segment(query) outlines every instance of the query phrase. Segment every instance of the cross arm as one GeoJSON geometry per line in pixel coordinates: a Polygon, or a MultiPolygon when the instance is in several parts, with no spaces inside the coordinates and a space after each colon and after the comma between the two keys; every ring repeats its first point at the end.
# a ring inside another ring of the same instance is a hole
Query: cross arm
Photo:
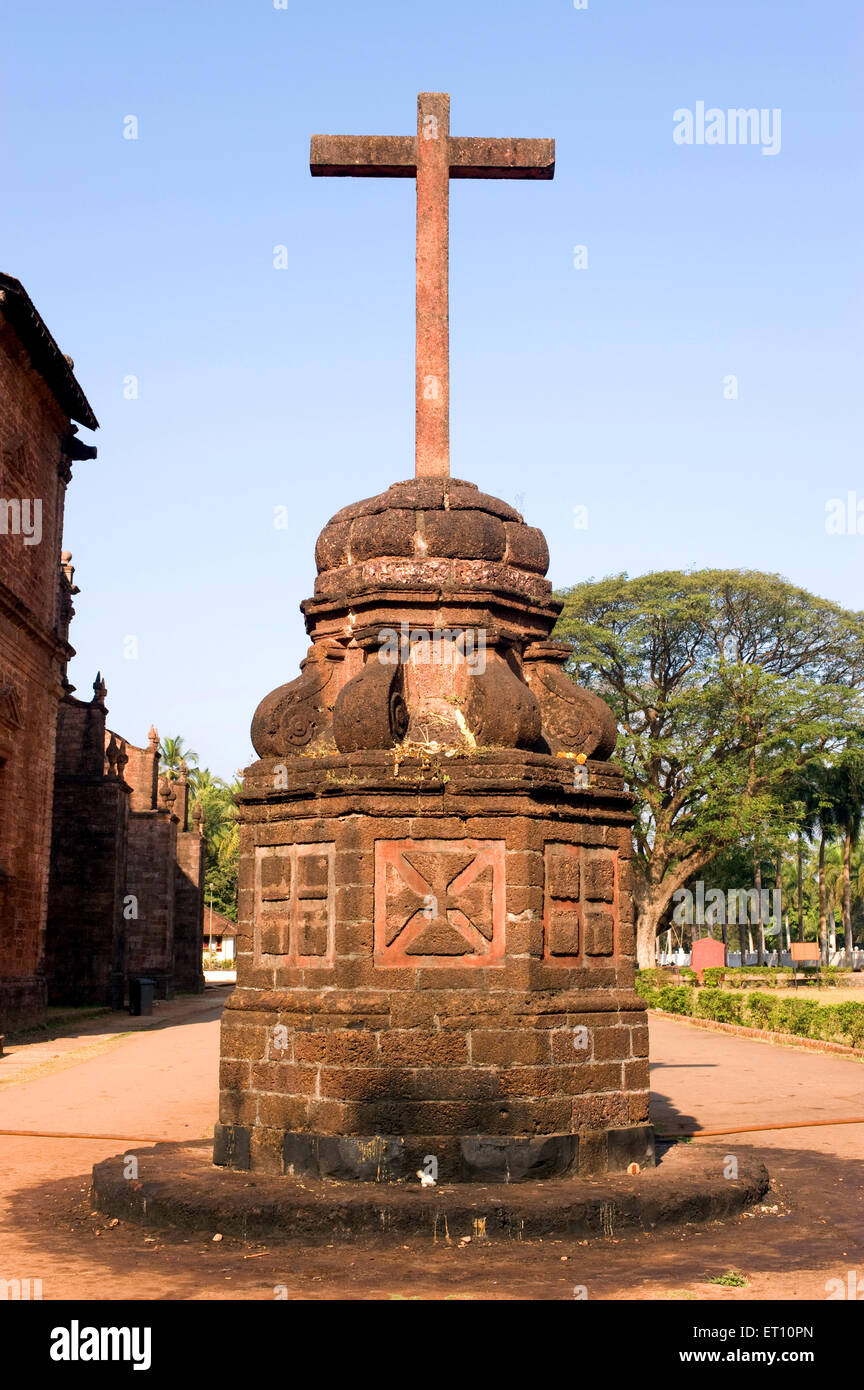
{"type": "Polygon", "coordinates": [[[381,136],[354,136],[312,135],[310,154],[310,171],[313,176],[395,177],[412,178],[416,176],[415,137],[381,136]]]}
{"type": "Polygon", "coordinates": [[[555,170],[555,145],[553,139],[514,139],[462,137],[450,137],[449,149],[450,177],[454,179],[519,179],[552,180],[555,170]]]}
{"type": "MultiPolygon", "coordinates": [[[[313,176],[387,177],[412,178],[416,177],[416,139],[412,136],[362,136],[314,135],[311,140],[310,169],[313,176]]],[[[552,139],[485,139],[470,137],[449,137],[449,174],[452,179],[519,179],[552,180],[555,170],[555,147],[552,139]]]]}

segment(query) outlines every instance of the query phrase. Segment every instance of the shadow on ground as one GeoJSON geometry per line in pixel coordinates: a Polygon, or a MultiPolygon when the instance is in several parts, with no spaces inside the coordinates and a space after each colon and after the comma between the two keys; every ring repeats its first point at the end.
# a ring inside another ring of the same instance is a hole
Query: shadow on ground
{"type": "MultiPolygon", "coordinates": [[[[44,1297],[170,1299],[458,1299],[572,1299],[578,1287],[596,1299],[769,1299],[824,1298],[828,1278],[846,1279],[848,1270],[864,1271],[864,1163],[804,1149],[778,1149],[730,1142],[723,1157],[759,1157],[772,1172],[772,1190],[758,1209],[726,1222],[593,1238],[448,1245],[425,1237],[397,1241],[365,1238],[331,1245],[245,1243],[230,1237],[214,1243],[213,1234],[150,1230],[121,1223],[110,1228],[103,1216],[90,1214],[89,1171],[57,1182],[34,1184],[12,1195],[8,1208],[17,1247],[26,1253],[27,1274],[44,1279],[44,1297]],[[742,1272],[747,1286],[726,1288],[707,1282],[730,1269],[742,1272]]],[[[665,1097],[656,1097],[665,1125],[672,1111],[665,1097]]],[[[676,1123],[693,1125],[692,1118],[675,1113],[676,1123]]]]}

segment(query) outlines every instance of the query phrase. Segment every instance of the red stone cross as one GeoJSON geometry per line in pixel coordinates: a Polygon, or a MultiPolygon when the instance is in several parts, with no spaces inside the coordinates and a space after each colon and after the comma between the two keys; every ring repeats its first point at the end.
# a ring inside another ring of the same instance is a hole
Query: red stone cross
{"type": "Polygon", "coordinates": [[[549,139],[494,139],[449,136],[449,94],[421,93],[418,97],[417,136],[312,136],[309,169],[317,176],[417,178],[416,251],[416,406],[415,471],[417,476],[445,476],[449,474],[449,317],[448,294],[449,244],[449,179],[551,179],[554,175],[554,141],[549,139]]]}

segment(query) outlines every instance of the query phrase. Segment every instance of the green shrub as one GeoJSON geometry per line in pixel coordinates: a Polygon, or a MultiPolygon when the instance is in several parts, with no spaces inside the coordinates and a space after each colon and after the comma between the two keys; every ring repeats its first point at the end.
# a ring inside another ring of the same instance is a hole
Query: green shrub
{"type": "Polygon", "coordinates": [[[636,992],[643,1000],[647,1007],[658,1007],[659,991],[645,977],[653,972],[640,970],[636,975],[634,987],[636,992]]]}
{"type": "Polygon", "coordinates": [[[776,1011],[776,1026],[778,1031],[784,1031],[799,1036],[811,1036],[811,1027],[816,1021],[819,1006],[817,1002],[786,998],[777,1002],[776,1011]]]}
{"type": "Polygon", "coordinates": [[[661,968],[639,968],[636,973],[636,979],[637,989],[640,982],[652,987],[657,988],[661,982],[661,978],[666,972],[661,968]]]}
{"type": "Polygon", "coordinates": [[[746,1000],[719,989],[707,987],[701,990],[696,998],[695,1009],[696,1015],[725,1023],[741,1023],[742,1010],[746,1003],[746,1000]]]}
{"type": "Polygon", "coordinates": [[[856,1047],[864,1047],[864,1003],[853,1001],[843,1001],[843,1002],[826,1006],[836,1018],[836,1028],[842,1035],[842,1040],[849,1045],[856,1047]]]}
{"type": "Polygon", "coordinates": [[[722,985],[727,973],[727,967],[707,967],[703,972],[703,980],[705,985],[713,987],[722,985]]]}
{"type": "Polygon", "coordinates": [[[817,1005],[809,1028],[809,1036],[826,1041],[840,1041],[837,1036],[839,1029],[839,1019],[835,1011],[835,1005],[817,1005]]]}
{"type": "Polygon", "coordinates": [[[817,973],[817,979],[820,986],[825,987],[837,987],[840,983],[841,979],[846,972],[843,967],[831,966],[826,966],[819,969],[817,973]]]}
{"type": "Polygon", "coordinates": [[[757,1028],[864,1048],[864,1002],[846,1001],[834,1004],[821,1004],[816,1001],[755,991],[742,995],[708,985],[698,990],[686,985],[655,987],[644,978],[649,972],[638,972],[636,980],[636,989],[648,1007],[659,1008],[671,1013],[735,1024],[743,1023],[757,1028]]]}
{"type": "Polygon", "coordinates": [[[677,986],[665,986],[658,991],[657,1007],[669,1012],[677,1014],[693,1014],[693,1006],[694,990],[688,986],[681,985],[677,986]]]}
{"type": "Polygon", "coordinates": [[[778,1001],[770,996],[760,992],[754,992],[743,1001],[750,1025],[758,1028],[773,1030],[775,1026],[775,1017],[778,1001]]]}

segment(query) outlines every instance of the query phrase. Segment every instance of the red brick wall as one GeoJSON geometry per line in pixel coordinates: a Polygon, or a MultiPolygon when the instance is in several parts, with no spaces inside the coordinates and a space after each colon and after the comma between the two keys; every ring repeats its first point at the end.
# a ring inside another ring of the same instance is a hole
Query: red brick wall
{"type": "Polygon", "coordinates": [[[23,536],[0,535],[0,583],[24,602],[45,632],[54,629],[57,598],[57,567],[60,557],[65,489],[58,472],[62,444],[70,424],[40,376],[27,366],[28,358],[16,334],[5,322],[0,311],[0,497],[42,500],[42,544],[25,545],[23,536]]]}
{"type": "Polygon", "coordinates": [[[180,991],[199,992],[204,988],[202,961],[203,942],[205,841],[196,829],[177,834],[177,863],[175,877],[175,914],[174,927],[175,949],[175,986],[180,991]]]}
{"type": "Polygon", "coordinates": [[[61,445],[70,424],[41,378],[31,369],[19,339],[0,314],[0,497],[42,501],[42,543],[26,545],[22,534],[0,534],[0,716],[0,1029],[17,1026],[39,1014],[46,1000],[43,963],[57,712],[65,650],[54,634],[65,485],[60,475],[61,445]]]}
{"type": "Polygon", "coordinates": [[[59,778],[56,785],[51,860],[52,867],[46,947],[46,968],[49,1003],[77,1005],[91,1003],[122,1007],[125,983],[124,903],[129,791],[116,779],[59,778]]]}
{"type": "Polygon", "coordinates": [[[174,899],[178,822],[165,812],[153,811],[130,814],[127,874],[127,893],[135,896],[138,916],[126,922],[128,974],[147,976],[157,981],[157,997],[163,997],[173,988],[174,966],[174,899]]]}
{"type": "Polygon", "coordinates": [[[132,789],[131,809],[136,812],[156,809],[156,800],[158,769],[158,752],[147,748],[143,749],[127,743],[128,762],[124,771],[124,778],[132,789]]]}

